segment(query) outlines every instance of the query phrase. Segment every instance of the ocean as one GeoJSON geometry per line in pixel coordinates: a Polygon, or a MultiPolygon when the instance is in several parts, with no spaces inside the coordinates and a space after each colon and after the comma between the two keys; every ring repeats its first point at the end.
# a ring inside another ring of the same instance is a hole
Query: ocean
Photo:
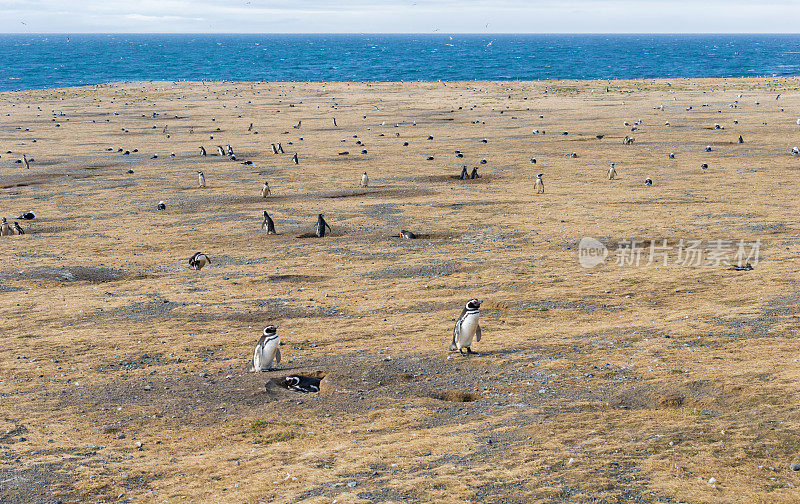
{"type": "Polygon", "coordinates": [[[397,35],[314,35],[159,34],[42,34],[26,35],[0,35],[0,91],[86,85],[116,81],[145,80],[332,81],[530,80],[549,79],[618,79],[641,78],[779,76],[800,75],[800,35],[457,35],[437,34],[397,35]]]}

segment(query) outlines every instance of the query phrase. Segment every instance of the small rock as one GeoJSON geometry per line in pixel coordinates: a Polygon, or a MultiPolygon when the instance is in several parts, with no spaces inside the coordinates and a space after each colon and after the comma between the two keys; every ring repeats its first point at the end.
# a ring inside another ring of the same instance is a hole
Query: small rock
{"type": "Polygon", "coordinates": [[[357,486],[357,481],[351,481],[347,483],[347,485],[348,487],[353,488],[357,486]]]}
{"type": "Polygon", "coordinates": [[[795,462],[790,465],[790,469],[793,471],[800,471],[800,463],[795,462]]]}
{"type": "Polygon", "coordinates": [[[716,478],[712,477],[711,477],[708,482],[709,485],[715,485],[717,482],[716,478]]]}

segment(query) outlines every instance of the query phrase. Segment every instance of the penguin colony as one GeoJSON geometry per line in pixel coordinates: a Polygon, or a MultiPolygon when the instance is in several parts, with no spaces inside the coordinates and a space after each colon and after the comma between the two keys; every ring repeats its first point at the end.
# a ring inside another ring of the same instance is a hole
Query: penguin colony
{"type": "MultiPolygon", "coordinates": [[[[465,355],[473,354],[472,345],[481,341],[481,328],[479,324],[479,309],[482,303],[476,299],[470,299],[465,305],[455,323],[449,349],[465,355]]],[[[281,362],[280,341],[275,325],[268,325],[263,330],[254,350],[251,371],[268,371],[281,362]]],[[[297,375],[285,377],[285,385],[288,389],[303,392],[315,392],[319,390],[319,380],[297,375]]],[[[0,224],[0,236],[24,235],[25,231],[16,220],[10,224],[4,216],[0,224]]],[[[211,258],[203,252],[197,252],[188,261],[190,268],[199,271],[207,265],[213,264],[211,258]]],[[[333,231],[321,212],[317,217],[314,234],[320,238],[333,231]]],[[[470,170],[463,164],[458,180],[474,180],[480,178],[477,165],[470,170]]],[[[265,209],[261,228],[269,235],[277,234],[274,221],[265,209]]],[[[233,162],[237,159],[232,145],[216,145],[218,156],[227,158],[233,162]]],[[[543,172],[534,176],[533,189],[536,194],[544,194],[543,172]]],[[[286,153],[280,141],[270,144],[272,155],[278,155],[286,153]]],[[[417,240],[417,234],[407,230],[401,230],[399,237],[406,240],[417,240]]],[[[607,173],[608,180],[615,180],[617,176],[616,163],[611,163],[607,173]]],[[[197,170],[199,188],[206,188],[206,179],[203,170],[197,170]]],[[[270,183],[266,180],[261,190],[262,199],[271,195],[270,183]]],[[[364,171],[359,182],[360,187],[369,187],[369,175],[364,171]]],[[[641,119],[632,125],[626,121],[623,125],[636,132],[642,124],[641,119]]],[[[17,219],[30,221],[36,218],[33,212],[26,212],[17,219]]],[[[32,160],[23,154],[20,162],[29,170],[32,160]]],[[[623,145],[633,145],[635,137],[625,135],[622,141],[623,145]]],[[[290,158],[295,165],[299,165],[299,156],[296,151],[290,158]]],[[[200,157],[208,157],[205,146],[199,145],[200,157]]],[[[455,151],[456,158],[464,159],[464,152],[460,149],[455,151]]],[[[166,211],[166,204],[160,200],[156,209],[166,211]]],[[[800,149],[793,147],[790,152],[794,156],[800,155],[800,149]]],[[[300,120],[291,128],[299,130],[303,124],[300,120]]],[[[723,126],[714,123],[714,130],[725,130],[723,126]]],[[[652,186],[652,179],[645,178],[645,186],[652,186]]],[[[574,159],[579,157],[575,151],[567,156],[574,159]]],[[[606,135],[598,134],[595,139],[602,140],[606,135]]],[[[712,147],[707,145],[704,152],[712,152],[712,147]]],[[[489,162],[484,157],[480,162],[483,166],[489,162]]],[[[332,118],[333,126],[338,129],[337,120],[332,118]]],[[[530,164],[537,164],[536,158],[530,158],[530,164]]],[[[675,159],[675,153],[669,153],[669,159],[675,159]]],[[[703,163],[701,167],[706,170],[709,164],[703,163]]],[[[740,134],[738,143],[745,143],[740,134]]],[[[253,122],[246,130],[252,132],[253,122]]],[[[242,164],[252,165],[252,161],[246,161],[242,164]]],[[[483,139],[480,143],[487,144],[489,140],[483,139]]],[[[129,155],[130,151],[123,151],[122,155],[129,155]]],[[[540,134],[539,130],[533,130],[533,134],[540,134]]],[[[166,125],[161,132],[166,135],[166,125]]],[[[402,146],[410,146],[406,140],[402,146]]],[[[430,155],[427,160],[433,160],[434,156],[430,155]]],[[[429,135],[427,140],[433,140],[433,136],[429,135]]],[[[339,155],[348,155],[347,150],[339,155]]],[[[360,139],[356,145],[363,145],[360,139]]],[[[158,155],[153,155],[152,159],[157,159],[158,155]]],[[[569,135],[566,131],[561,135],[569,135]]]]}

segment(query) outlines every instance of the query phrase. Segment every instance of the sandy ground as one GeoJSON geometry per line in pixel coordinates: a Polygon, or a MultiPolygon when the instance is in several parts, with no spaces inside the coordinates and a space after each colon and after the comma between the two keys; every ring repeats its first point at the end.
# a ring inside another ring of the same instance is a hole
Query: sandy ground
{"type": "Polygon", "coordinates": [[[797,79],[693,80],[664,81],[363,84],[187,83],[153,82],[0,94],[0,213],[11,221],[27,210],[37,219],[21,222],[26,235],[0,237],[0,503],[88,502],[359,503],[796,503],[800,474],[789,467],[800,458],[798,399],[798,188],[800,96],[797,79]],[[753,271],[731,271],[725,263],[677,264],[680,240],[761,242],[753,271]],[[466,300],[480,298],[483,338],[469,358],[447,351],[454,322],[466,300]],[[255,343],[266,324],[278,325],[284,361],[271,373],[246,373],[255,343]],[[319,394],[302,394],[264,385],[293,372],[324,377],[319,394]],[[594,237],[610,248],[605,265],[583,269],[577,257],[582,237],[594,237]],[[621,246],[634,238],[645,244],[640,265],[615,264],[621,246]],[[647,264],[650,239],[670,247],[668,263],[647,264]],[[305,237],[322,211],[334,232],[321,239],[305,237]],[[213,261],[199,272],[188,268],[187,259],[201,250],[213,261]],[[274,218],[279,235],[266,235],[259,227],[264,209],[274,218]],[[480,180],[458,181],[462,165],[479,167],[480,180]],[[232,144],[238,160],[216,155],[216,145],[232,144]],[[535,174],[544,173],[545,194],[532,191],[535,174]],[[424,236],[413,242],[396,237],[402,228],[424,236]],[[208,187],[198,188],[196,170],[204,170],[208,187]],[[279,142],[286,154],[273,155],[270,144],[279,142]],[[372,184],[357,187],[364,170],[372,184]],[[266,179],[273,196],[259,195],[266,179]],[[607,180],[612,161],[619,176],[607,180]]]}

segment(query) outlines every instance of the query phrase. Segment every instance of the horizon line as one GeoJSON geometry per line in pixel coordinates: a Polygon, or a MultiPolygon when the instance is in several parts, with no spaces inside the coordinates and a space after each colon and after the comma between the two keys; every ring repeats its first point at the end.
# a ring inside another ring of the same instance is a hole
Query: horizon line
{"type": "Polygon", "coordinates": [[[226,31],[214,32],[142,32],[51,32],[14,32],[0,32],[0,36],[5,35],[297,35],[301,36],[316,35],[438,35],[444,36],[449,35],[501,36],[506,35],[537,35],[541,36],[564,35],[596,35],[600,36],[619,35],[653,36],[662,35],[703,35],[707,36],[730,35],[771,35],[775,36],[786,35],[800,35],[800,32],[447,32],[443,31],[429,32],[230,32],[226,31]]]}

